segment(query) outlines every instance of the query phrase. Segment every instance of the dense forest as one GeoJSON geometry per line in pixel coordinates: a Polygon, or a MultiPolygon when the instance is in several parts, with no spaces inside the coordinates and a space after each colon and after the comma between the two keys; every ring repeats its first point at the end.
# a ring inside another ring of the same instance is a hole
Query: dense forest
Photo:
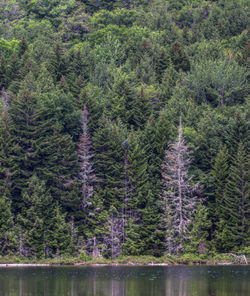
{"type": "Polygon", "coordinates": [[[248,21],[249,3],[245,0],[155,0],[151,1],[141,0],[0,0],[0,235],[0,255],[15,255],[31,258],[53,258],[57,256],[76,256],[81,252],[96,257],[114,258],[120,255],[154,255],[191,253],[196,254],[238,252],[249,252],[250,234],[249,163],[249,36],[248,21]]]}

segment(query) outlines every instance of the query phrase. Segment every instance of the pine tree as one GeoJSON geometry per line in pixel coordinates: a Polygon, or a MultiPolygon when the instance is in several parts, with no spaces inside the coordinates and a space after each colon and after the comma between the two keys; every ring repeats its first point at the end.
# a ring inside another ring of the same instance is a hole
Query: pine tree
{"type": "Polygon", "coordinates": [[[94,191],[94,183],[96,182],[96,178],[94,173],[93,166],[92,162],[93,154],[91,150],[92,149],[92,145],[88,131],[88,112],[85,104],[82,114],[82,132],[79,139],[78,146],[78,150],[77,152],[79,160],[79,165],[78,180],[81,185],[82,203],[82,208],[86,208],[87,204],[91,202],[90,199],[93,195],[94,191]]]}
{"type": "Polygon", "coordinates": [[[189,175],[188,172],[190,165],[190,159],[188,155],[188,147],[183,140],[182,129],[182,124],[180,119],[178,138],[171,146],[171,149],[165,152],[165,158],[162,165],[163,189],[161,197],[162,217],[162,222],[166,232],[165,240],[166,248],[169,253],[177,254],[184,251],[185,244],[190,238],[189,228],[192,222],[196,201],[196,193],[198,189],[198,184],[192,184],[192,179],[189,175]]]}

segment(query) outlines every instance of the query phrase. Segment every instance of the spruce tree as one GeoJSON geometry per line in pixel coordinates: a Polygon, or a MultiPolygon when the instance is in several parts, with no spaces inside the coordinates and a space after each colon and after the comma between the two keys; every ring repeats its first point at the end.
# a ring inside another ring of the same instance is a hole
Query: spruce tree
{"type": "Polygon", "coordinates": [[[69,253],[73,252],[73,247],[70,232],[70,225],[65,222],[65,216],[60,211],[56,202],[54,202],[49,192],[46,188],[44,182],[39,180],[35,174],[29,181],[29,187],[23,192],[23,200],[26,206],[22,208],[22,213],[18,215],[17,220],[20,226],[20,230],[22,243],[22,255],[30,257],[41,258],[55,256],[56,254],[69,253]]]}
{"type": "Polygon", "coordinates": [[[209,236],[210,229],[212,224],[210,219],[209,218],[209,213],[208,209],[204,204],[200,203],[198,203],[194,217],[190,233],[190,240],[187,244],[185,249],[189,252],[197,254],[203,254],[207,253],[210,247],[209,236]]]}
{"type": "Polygon", "coordinates": [[[10,176],[10,164],[9,155],[11,138],[10,135],[10,120],[8,110],[9,106],[8,97],[6,93],[3,88],[2,93],[2,101],[0,101],[0,195],[4,195],[9,196],[10,192],[11,179],[10,176]]]}
{"type": "Polygon", "coordinates": [[[220,251],[230,251],[234,249],[236,250],[247,246],[249,243],[250,226],[249,221],[250,204],[249,187],[249,156],[246,152],[242,143],[239,143],[238,150],[232,162],[230,169],[228,178],[223,196],[223,203],[221,204],[222,210],[222,214],[218,224],[218,228],[216,237],[218,242],[218,247],[220,251]]]}
{"type": "Polygon", "coordinates": [[[39,150],[40,148],[39,141],[46,131],[44,128],[45,124],[42,120],[41,116],[42,112],[38,105],[36,96],[32,93],[26,92],[21,92],[19,95],[13,98],[10,104],[9,113],[10,119],[12,123],[10,126],[10,134],[11,140],[9,154],[10,167],[11,185],[11,191],[13,202],[13,206],[17,211],[22,205],[21,195],[23,189],[27,188],[29,178],[31,177],[34,172],[41,164],[41,160],[39,157],[39,150]]]}
{"type": "MultiPolygon", "coordinates": [[[[49,189],[51,194],[54,199],[58,201],[63,210],[67,211],[69,216],[70,217],[73,210],[72,205],[72,199],[74,194],[75,186],[74,188],[77,171],[77,155],[75,150],[75,146],[73,142],[71,137],[67,134],[61,134],[59,126],[53,127],[53,134],[48,134],[43,140],[41,144],[40,154],[41,164],[37,170],[37,173],[40,179],[46,181],[46,185],[49,189]]],[[[75,202],[79,202],[78,201],[77,197],[75,202]]],[[[76,207],[79,205],[73,205],[76,207]]]]}
{"type": "Polygon", "coordinates": [[[229,166],[228,164],[229,160],[229,156],[227,148],[223,147],[217,154],[213,168],[212,172],[214,187],[214,199],[210,198],[208,206],[209,206],[210,216],[211,222],[212,220],[213,226],[211,236],[212,240],[215,239],[215,244],[218,249],[220,245],[215,236],[217,236],[216,233],[219,227],[219,222],[224,216],[224,194],[228,176],[229,170],[229,166]]]}
{"type": "Polygon", "coordinates": [[[124,241],[125,236],[124,219],[124,210],[125,206],[124,195],[124,173],[123,164],[124,166],[123,149],[122,144],[126,138],[126,129],[120,124],[117,125],[103,119],[103,127],[100,127],[96,132],[93,138],[93,145],[95,153],[95,170],[98,181],[97,194],[99,200],[103,201],[103,207],[107,214],[107,222],[105,226],[107,232],[103,234],[101,241],[106,245],[107,249],[106,254],[116,256],[121,250],[121,246],[124,241]],[[115,248],[112,244],[113,239],[115,239],[115,248]],[[112,250],[112,245],[116,251],[112,250]]]}
{"type": "Polygon", "coordinates": [[[10,201],[6,198],[6,195],[0,195],[0,254],[1,256],[15,253],[17,250],[17,238],[16,231],[14,223],[14,217],[11,211],[11,205],[10,201]]]}

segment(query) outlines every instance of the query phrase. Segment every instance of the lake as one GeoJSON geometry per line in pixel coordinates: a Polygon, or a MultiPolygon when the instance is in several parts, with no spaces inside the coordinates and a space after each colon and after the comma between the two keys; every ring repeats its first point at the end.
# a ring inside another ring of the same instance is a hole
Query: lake
{"type": "Polygon", "coordinates": [[[87,266],[71,267],[14,267],[0,268],[0,296],[7,296],[86,296],[177,296],[245,296],[250,295],[250,266],[142,266],[99,266],[91,267],[87,266]]]}

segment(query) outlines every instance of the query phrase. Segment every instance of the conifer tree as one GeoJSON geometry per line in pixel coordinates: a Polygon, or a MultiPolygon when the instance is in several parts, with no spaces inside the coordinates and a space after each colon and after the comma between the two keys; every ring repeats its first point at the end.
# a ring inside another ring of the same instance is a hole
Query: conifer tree
{"type": "MultiPolygon", "coordinates": [[[[224,194],[228,176],[229,170],[229,166],[228,164],[229,160],[229,156],[228,151],[226,147],[222,147],[224,148],[220,149],[215,159],[215,162],[213,168],[212,173],[214,184],[214,199],[210,198],[209,205],[210,214],[210,218],[213,224],[213,230],[212,228],[211,238],[214,239],[215,237],[216,230],[218,229],[219,225],[218,226],[219,221],[223,218],[224,214],[223,213],[224,211],[223,206],[224,208],[223,202],[224,204],[224,194]]],[[[216,245],[219,246],[219,242],[217,242],[216,245]]],[[[215,242],[217,241],[215,238],[215,242]]]]}
{"type": "Polygon", "coordinates": [[[81,186],[82,202],[81,201],[82,208],[86,208],[87,204],[91,202],[90,199],[93,195],[94,191],[94,183],[96,182],[96,178],[94,173],[93,166],[92,162],[93,154],[91,150],[92,149],[92,145],[88,131],[88,111],[86,105],[84,105],[84,109],[82,113],[82,132],[79,139],[77,152],[79,160],[79,165],[78,180],[81,186]]]}
{"type": "Polygon", "coordinates": [[[210,246],[208,240],[209,242],[209,232],[212,224],[210,219],[209,218],[209,213],[208,209],[204,204],[200,203],[198,203],[194,217],[191,230],[190,233],[190,241],[187,243],[186,248],[187,251],[190,252],[197,254],[203,254],[208,252],[210,246]]]}
{"type": "Polygon", "coordinates": [[[14,219],[13,215],[11,211],[11,206],[10,202],[6,197],[6,195],[0,195],[0,253],[1,255],[12,254],[17,250],[17,239],[16,230],[14,224],[14,219]]]}
{"type": "Polygon", "coordinates": [[[60,208],[56,202],[54,205],[53,211],[53,215],[50,220],[50,226],[46,231],[45,236],[45,240],[47,243],[48,250],[47,252],[47,256],[48,256],[73,255],[74,253],[74,247],[72,239],[71,234],[70,224],[66,222],[66,215],[61,212],[60,208]]]}
{"type": "Polygon", "coordinates": [[[189,71],[190,69],[190,63],[187,55],[183,49],[180,43],[176,42],[174,43],[173,43],[170,49],[170,58],[176,70],[177,71],[181,70],[185,71],[189,71]]]}
{"type": "Polygon", "coordinates": [[[147,187],[147,195],[144,196],[145,201],[143,206],[141,210],[140,210],[142,218],[142,225],[139,230],[141,243],[141,250],[142,254],[148,255],[161,256],[165,250],[164,235],[166,230],[162,231],[161,226],[161,217],[158,205],[157,205],[155,197],[152,192],[151,183],[148,182],[147,187]]]}
{"type": "Polygon", "coordinates": [[[95,153],[95,170],[98,181],[97,196],[99,200],[103,202],[102,208],[107,212],[107,220],[105,226],[105,231],[101,239],[107,249],[106,254],[116,256],[121,250],[121,246],[124,241],[125,236],[124,219],[124,168],[123,170],[124,162],[124,153],[122,144],[126,138],[126,130],[120,123],[117,125],[103,119],[103,127],[100,127],[96,132],[93,138],[93,145],[95,153]],[[116,242],[112,242],[113,238],[116,242]],[[114,249],[112,253],[112,245],[114,249]]]}
{"type": "Polygon", "coordinates": [[[216,235],[218,249],[221,251],[229,251],[247,246],[249,243],[250,226],[249,221],[250,204],[249,185],[249,156],[246,152],[242,143],[239,143],[237,154],[235,156],[231,165],[228,178],[223,196],[223,202],[221,203],[222,213],[218,225],[218,229],[216,235]]]}
{"type": "Polygon", "coordinates": [[[172,137],[173,131],[172,127],[169,122],[166,116],[164,114],[159,116],[159,118],[155,119],[151,116],[146,124],[142,134],[141,140],[141,144],[144,150],[145,150],[145,154],[147,158],[147,172],[153,196],[155,197],[160,195],[161,189],[161,169],[160,167],[164,157],[164,150],[166,149],[170,139],[172,137]]]}
{"type": "Polygon", "coordinates": [[[9,154],[11,138],[10,135],[10,120],[8,112],[9,105],[7,93],[5,92],[3,87],[2,92],[2,101],[0,101],[0,156],[0,194],[4,195],[9,196],[10,191],[9,193],[11,182],[10,173],[10,169],[9,154]]]}
{"type": "Polygon", "coordinates": [[[227,138],[226,140],[230,156],[230,164],[237,152],[239,143],[241,142],[245,148],[249,147],[249,142],[250,138],[249,134],[249,125],[246,119],[242,118],[242,116],[238,113],[230,126],[230,128],[227,132],[227,138]]]}
{"type": "Polygon", "coordinates": [[[53,206],[51,197],[47,191],[44,182],[40,182],[36,175],[33,175],[29,180],[27,189],[23,191],[23,197],[22,197],[24,204],[21,214],[18,214],[17,220],[21,228],[22,235],[23,251],[23,255],[33,257],[42,258],[45,256],[46,248],[47,248],[46,243],[44,239],[45,227],[45,223],[49,223],[49,222],[53,216],[52,209],[53,206]]]}
{"type": "Polygon", "coordinates": [[[39,156],[39,141],[46,131],[44,128],[45,124],[42,120],[41,116],[42,112],[37,103],[37,99],[34,94],[27,92],[23,92],[12,99],[9,110],[9,115],[12,122],[10,126],[10,133],[11,141],[9,153],[11,184],[11,191],[14,209],[19,209],[22,205],[21,194],[22,196],[22,190],[26,188],[29,180],[33,173],[40,164],[41,160],[39,156]]]}
{"type": "MultiPolygon", "coordinates": [[[[46,182],[46,185],[49,189],[51,194],[54,199],[58,201],[60,206],[66,211],[67,209],[69,217],[70,217],[73,210],[71,207],[72,199],[72,194],[74,194],[75,186],[74,188],[75,179],[77,172],[77,155],[75,151],[75,146],[73,142],[71,137],[67,134],[60,134],[60,129],[57,125],[53,130],[53,134],[48,134],[43,140],[40,151],[41,162],[41,166],[37,169],[37,173],[40,178],[46,182]]],[[[77,198],[75,202],[79,202],[77,198]]]]}
{"type": "Polygon", "coordinates": [[[163,182],[162,187],[163,189],[161,197],[162,211],[162,222],[166,232],[165,240],[167,252],[177,254],[184,251],[185,244],[190,238],[189,228],[193,219],[193,215],[196,203],[196,193],[198,189],[198,184],[192,184],[192,179],[189,175],[190,159],[188,155],[188,148],[183,139],[181,118],[180,121],[177,140],[171,145],[171,149],[165,152],[165,158],[162,167],[162,172],[163,182]]]}
{"type": "Polygon", "coordinates": [[[21,228],[22,252],[23,255],[32,257],[41,258],[48,257],[65,252],[72,252],[73,248],[70,233],[70,226],[65,221],[65,216],[60,211],[56,202],[54,202],[49,192],[46,188],[44,182],[39,180],[35,174],[29,181],[29,187],[23,192],[23,198],[25,206],[22,210],[22,213],[18,215],[17,220],[21,228]]]}

